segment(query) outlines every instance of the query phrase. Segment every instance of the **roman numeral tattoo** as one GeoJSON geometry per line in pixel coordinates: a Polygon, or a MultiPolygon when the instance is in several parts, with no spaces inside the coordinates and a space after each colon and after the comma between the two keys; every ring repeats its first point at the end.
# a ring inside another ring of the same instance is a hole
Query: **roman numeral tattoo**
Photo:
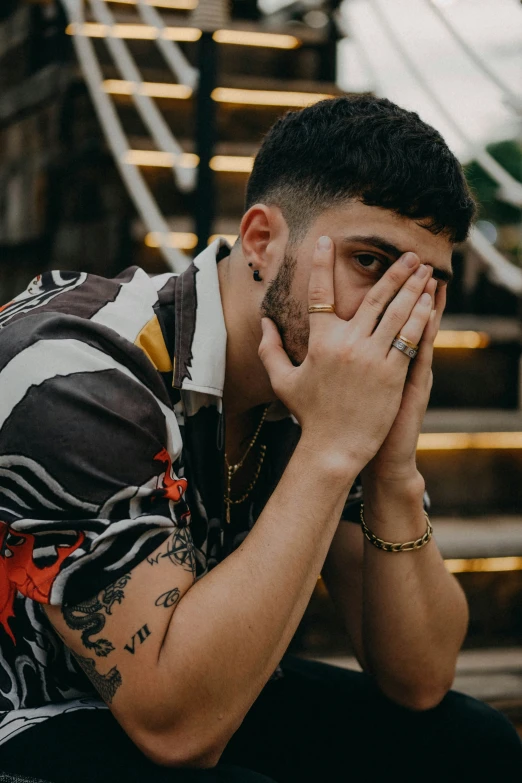
{"type": "Polygon", "coordinates": [[[157,598],[155,602],[155,606],[162,606],[166,608],[170,608],[175,605],[176,605],[180,598],[180,592],[178,588],[175,588],[171,590],[164,593],[157,598]]]}
{"type": "Polygon", "coordinates": [[[135,651],[136,638],[138,638],[140,645],[151,635],[151,631],[149,629],[147,624],[145,624],[133,635],[131,640],[131,644],[126,644],[123,648],[133,655],[135,651]]]}

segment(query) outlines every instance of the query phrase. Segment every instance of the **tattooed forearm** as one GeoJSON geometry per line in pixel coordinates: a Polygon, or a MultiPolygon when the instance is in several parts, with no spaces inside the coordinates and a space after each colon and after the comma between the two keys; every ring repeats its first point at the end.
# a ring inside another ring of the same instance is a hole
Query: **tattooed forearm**
{"type": "Polygon", "coordinates": [[[103,638],[92,641],[91,637],[98,634],[103,630],[106,620],[104,613],[111,616],[114,603],[121,604],[124,597],[124,589],[131,577],[130,573],[126,574],[114,583],[110,585],[93,598],[73,606],[62,605],[62,613],[67,626],[73,630],[82,630],[81,639],[86,649],[93,650],[97,656],[104,657],[114,650],[113,644],[107,639],[103,638]]]}
{"type": "Polygon", "coordinates": [[[140,645],[144,643],[147,638],[151,635],[151,631],[149,629],[147,624],[145,624],[133,635],[130,643],[125,645],[124,649],[128,651],[129,653],[134,654],[135,650],[136,639],[140,640],[139,641],[140,645]]]}
{"type": "Polygon", "coordinates": [[[166,548],[161,551],[156,555],[148,557],[147,560],[150,565],[158,564],[162,558],[169,558],[172,563],[176,565],[181,565],[184,569],[195,575],[196,565],[195,549],[189,528],[178,528],[167,541],[166,548]]]}
{"type": "Polygon", "coordinates": [[[121,675],[116,666],[111,668],[107,674],[101,674],[97,671],[94,659],[83,657],[74,652],[74,657],[84,672],[90,680],[103,700],[108,704],[110,704],[117,690],[122,683],[121,675]]]}
{"type": "Polygon", "coordinates": [[[157,598],[155,602],[155,606],[162,606],[166,608],[170,608],[177,604],[181,596],[180,591],[177,587],[171,590],[164,593],[157,598]]]}

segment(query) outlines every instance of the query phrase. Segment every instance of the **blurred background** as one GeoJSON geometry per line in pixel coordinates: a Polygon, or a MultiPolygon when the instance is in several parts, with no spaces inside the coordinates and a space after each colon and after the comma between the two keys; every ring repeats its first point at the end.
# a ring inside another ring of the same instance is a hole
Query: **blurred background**
{"type": "MultiPolygon", "coordinates": [[[[464,165],[481,210],[469,240],[455,249],[455,279],[436,349],[434,389],[417,456],[431,496],[435,532],[449,569],[456,574],[468,596],[471,612],[469,634],[460,659],[456,687],[498,705],[522,727],[522,4],[517,0],[171,0],[2,0],[0,7],[0,306],[26,287],[34,276],[48,269],[82,270],[111,277],[133,263],[153,274],[182,269],[217,234],[234,241],[242,211],[245,184],[263,134],[281,113],[338,94],[372,92],[412,109],[441,132],[464,165]]],[[[321,581],[291,647],[297,652],[355,667],[348,643],[321,581]]]]}

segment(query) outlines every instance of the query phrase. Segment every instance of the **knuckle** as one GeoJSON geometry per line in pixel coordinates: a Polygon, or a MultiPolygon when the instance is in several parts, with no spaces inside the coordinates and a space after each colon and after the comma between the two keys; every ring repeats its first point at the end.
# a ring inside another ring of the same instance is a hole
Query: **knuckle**
{"type": "Polygon", "coordinates": [[[403,283],[403,278],[395,267],[393,267],[388,270],[387,275],[387,279],[392,283],[393,283],[396,288],[400,288],[403,283]]]}
{"type": "Polygon", "coordinates": [[[313,266],[317,269],[329,269],[331,265],[331,258],[329,254],[322,252],[316,252],[313,257],[313,266]]]}
{"type": "Polygon", "coordinates": [[[404,286],[404,289],[417,295],[418,295],[420,290],[424,289],[425,281],[421,280],[415,277],[410,277],[404,286]]]}
{"type": "Polygon", "coordinates": [[[376,311],[380,313],[382,310],[383,305],[382,304],[378,297],[371,293],[366,296],[366,303],[369,308],[376,311]]]}
{"type": "Polygon", "coordinates": [[[395,308],[388,308],[387,317],[392,324],[403,324],[405,319],[404,315],[399,309],[395,308]]]}
{"type": "Polygon", "coordinates": [[[309,296],[310,302],[315,303],[328,303],[327,298],[331,296],[326,286],[318,284],[313,284],[310,289],[309,296]]]}

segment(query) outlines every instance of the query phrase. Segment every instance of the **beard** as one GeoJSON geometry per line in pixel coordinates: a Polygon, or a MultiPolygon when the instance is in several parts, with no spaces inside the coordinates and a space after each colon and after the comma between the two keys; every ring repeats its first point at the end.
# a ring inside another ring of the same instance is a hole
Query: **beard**
{"type": "Polygon", "coordinates": [[[304,303],[292,296],[291,291],[298,259],[286,252],[276,276],[269,284],[261,305],[261,314],[272,319],[278,328],[284,348],[294,366],[299,366],[305,358],[308,349],[309,329],[309,320],[306,307],[304,303]]]}

